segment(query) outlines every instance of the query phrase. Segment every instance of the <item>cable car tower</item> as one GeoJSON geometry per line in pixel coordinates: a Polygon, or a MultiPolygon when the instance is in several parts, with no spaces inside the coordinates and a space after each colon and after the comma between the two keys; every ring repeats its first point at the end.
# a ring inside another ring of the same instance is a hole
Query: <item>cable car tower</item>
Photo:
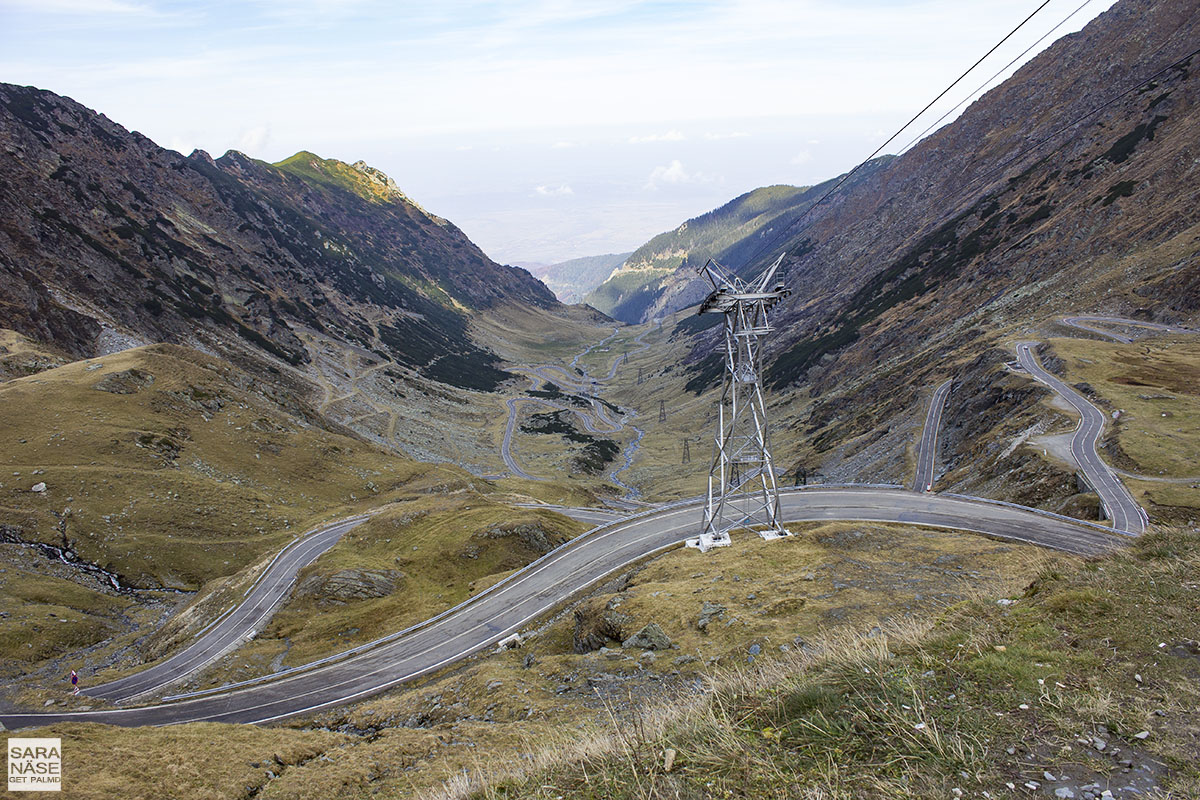
{"type": "Polygon", "coordinates": [[[730,530],[759,526],[759,535],[768,540],[790,535],[781,525],[776,476],[768,445],[767,422],[761,386],[761,358],[760,339],[771,331],[767,312],[791,292],[781,283],[770,285],[782,261],[782,255],[763,274],[748,284],[711,259],[699,270],[714,287],[697,312],[724,314],[725,369],[713,460],[710,471],[702,534],[686,543],[703,551],[730,544],[730,530]]]}

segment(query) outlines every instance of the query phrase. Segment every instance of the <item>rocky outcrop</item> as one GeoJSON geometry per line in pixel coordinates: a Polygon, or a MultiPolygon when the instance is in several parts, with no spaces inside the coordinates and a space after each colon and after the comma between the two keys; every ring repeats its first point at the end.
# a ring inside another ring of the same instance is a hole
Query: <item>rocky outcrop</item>
{"type": "Polygon", "coordinates": [[[117,394],[133,394],[154,383],[155,379],[151,373],[134,368],[131,369],[107,374],[91,388],[97,390],[117,394]]]}
{"type": "Polygon", "coordinates": [[[584,653],[597,650],[613,641],[621,641],[624,636],[624,628],[630,619],[626,615],[618,611],[612,603],[602,604],[595,600],[582,602],[574,611],[573,648],[575,653],[584,653]]]}
{"type": "Polygon", "coordinates": [[[384,597],[396,591],[402,585],[406,574],[397,570],[374,570],[358,568],[353,568],[339,571],[329,575],[316,574],[310,575],[298,584],[295,591],[296,597],[312,599],[319,605],[338,605],[361,600],[384,597]]]}
{"type": "Polygon", "coordinates": [[[568,537],[560,531],[548,529],[537,523],[503,523],[493,525],[474,535],[483,539],[501,539],[511,537],[517,540],[526,548],[540,555],[547,553],[567,541],[568,537]]]}

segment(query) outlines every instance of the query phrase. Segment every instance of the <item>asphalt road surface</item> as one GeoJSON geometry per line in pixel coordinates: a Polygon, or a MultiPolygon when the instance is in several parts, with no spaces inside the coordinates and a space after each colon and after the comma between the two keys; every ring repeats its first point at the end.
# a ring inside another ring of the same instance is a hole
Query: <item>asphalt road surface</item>
{"type": "MultiPolygon", "coordinates": [[[[227,692],[144,707],[77,712],[0,715],[0,723],[10,729],[73,721],[86,721],[129,726],[178,724],[192,722],[266,723],[353,702],[440,669],[474,653],[496,645],[577,592],[648,554],[672,547],[699,532],[703,501],[695,500],[645,513],[594,529],[545,556],[468,603],[424,626],[362,652],[272,681],[227,692]]],[[[973,531],[1003,539],[1026,542],[1081,555],[1103,554],[1120,546],[1120,538],[1102,527],[1004,504],[900,490],[857,488],[810,488],[781,493],[781,511],[788,522],[840,520],[901,523],[973,531]]]]}
{"type": "Polygon", "coordinates": [[[1061,320],[1066,325],[1094,333],[1119,342],[1128,343],[1134,341],[1133,337],[1127,336],[1102,327],[1106,324],[1113,325],[1138,327],[1161,333],[1198,333],[1182,326],[1175,326],[1108,316],[1090,315],[1079,315],[1066,317],[1061,320]]]}
{"type": "Polygon", "coordinates": [[[916,491],[928,491],[932,489],[936,468],[938,433],[940,429],[942,412],[953,380],[948,379],[936,388],[932,396],[921,438],[918,444],[916,471],[912,488],[916,491]]]}
{"type": "Polygon", "coordinates": [[[1059,394],[1079,413],[1081,418],[1070,445],[1075,462],[1098,494],[1108,516],[1116,530],[1140,535],[1144,530],[1146,521],[1142,510],[1116,475],[1098,455],[1096,444],[1106,425],[1106,415],[1070,386],[1044,369],[1033,352],[1036,343],[1022,342],[1016,347],[1019,364],[1030,374],[1059,394]]]}
{"type": "Polygon", "coordinates": [[[366,521],[366,514],[338,521],[317,529],[294,541],[282,550],[246,593],[242,601],[212,624],[186,648],[163,661],[137,673],[111,682],[83,689],[82,693],[89,696],[119,702],[157,691],[181,680],[249,639],[271,616],[292,585],[298,572],[333,546],[343,534],[366,521]]]}

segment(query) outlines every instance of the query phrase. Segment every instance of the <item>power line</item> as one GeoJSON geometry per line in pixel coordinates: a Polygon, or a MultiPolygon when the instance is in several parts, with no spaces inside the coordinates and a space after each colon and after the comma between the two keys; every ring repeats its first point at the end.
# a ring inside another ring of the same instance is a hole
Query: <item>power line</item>
{"type": "Polygon", "coordinates": [[[1038,13],[1048,5],[1051,0],[1044,1],[1020,23],[941,92],[920,111],[887,139],[869,156],[844,175],[837,183],[765,245],[758,248],[745,261],[750,264],[757,255],[773,246],[796,225],[801,222],[830,196],[849,180],[852,176],[873,159],[905,130],[964,79],[971,72],[1015,34],[1038,13]]]}
{"type": "MultiPolygon", "coordinates": [[[[1007,167],[1050,140],[1073,128],[1086,119],[1096,114],[1156,80],[1165,73],[1184,64],[1200,53],[1200,47],[1169,65],[1139,83],[1130,87],[1102,104],[1079,116],[1064,126],[1006,160],[992,171],[981,176],[966,187],[965,192],[979,182],[984,181],[1004,171],[1007,167]]],[[[1041,163],[1063,146],[1059,145],[1034,164],[1041,163]]]]}
{"type": "MultiPolygon", "coordinates": [[[[1140,89],[1156,80],[1164,74],[1186,63],[1200,53],[1200,47],[1188,54],[1157,71],[1153,74],[1090,110],[1078,116],[1068,123],[1007,159],[993,170],[977,177],[969,183],[961,190],[959,194],[967,194],[979,184],[988,180],[1001,173],[1011,165],[1049,141],[1069,131],[1085,120],[1095,115],[1140,89]]],[[[1193,10],[1160,45],[1149,58],[1153,58],[1163,51],[1175,37],[1178,32],[1193,19],[1200,10],[1199,6],[1193,10]]],[[[788,226],[785,230],[770,243],[773,244],[786,232],[800,221],[850,177],[853,171],[844,176],[841,181],[788,226]]],[[[1066,141],[1050,151],[1031,166],[1032,167],[1042,163],[1064,146],[1066,141]]],[[[748,264],[757,255],[757,251],[747,260],[748,264]]],[[[865,162],[854,169],[858,170],[865,162]]],[[[1028,16],[1024,22],[1028,22],[1028,16]]],[[[1077,13],[1079,8],[1072,15],[1077,13]]]]}
{"type": "Polygon", "coordinates": [[[897,152],[897,156],[905,153],[914,145],[921,140],[949,116],[959,109],[986,88],[1000,75],[1012,66],[1065,24],[1094,0],[1084,0],[1084,2],[1045,34],[1010,61],[961,101],[945,113],[897,152]]]}

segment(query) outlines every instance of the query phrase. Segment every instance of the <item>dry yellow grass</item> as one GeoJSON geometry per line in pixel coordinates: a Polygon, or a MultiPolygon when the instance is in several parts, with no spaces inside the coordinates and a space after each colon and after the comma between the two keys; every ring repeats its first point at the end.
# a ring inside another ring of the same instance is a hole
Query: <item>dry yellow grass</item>
{"type": "Polygon", "coordinates": [[[1151,477],[1200,478],[1200,369],[1200,336],[1163,336],[1125,344],[1082,339],[1056,339],[1051,342],[1055,352],[1063,356],[1070,379],[1086,382],[1121,415],[1115,425],[1122,450],[1135,462],[1133,470],[1151,477]]]}
{"type": "Polygon", "coordinates": [[[6,571],[0,574],[0,635],[8,675],[26,674],[36,684],[37,662],[79,652],[84,647],[103,644],[73,662],[92,681],[92,669],[135,641],[144,625],[154,626],[158,635],[137,644],[141,652],[125,650],[111,676],[187,637],[208,621],[208,614],[185,614],[163,627],[165,613],[198,597],[215,596],[208,611],[223,611],[222,589],[247,578],[285,544],[317,523],[390,501],[471,487],[478,480],[457,469],[415,463],[349,437],[328,432],[283,409],[278,398],[259,391],[245,375],[229,365],[181,347],[159,345],[73,363],[0,384],[0,517],[10,537],[68,547],[81,558],[116,574],[125,586],[183,589],[185,594],[149,592],[117,595],[102,582],[15,545],[0,545],[6,571]]]}

